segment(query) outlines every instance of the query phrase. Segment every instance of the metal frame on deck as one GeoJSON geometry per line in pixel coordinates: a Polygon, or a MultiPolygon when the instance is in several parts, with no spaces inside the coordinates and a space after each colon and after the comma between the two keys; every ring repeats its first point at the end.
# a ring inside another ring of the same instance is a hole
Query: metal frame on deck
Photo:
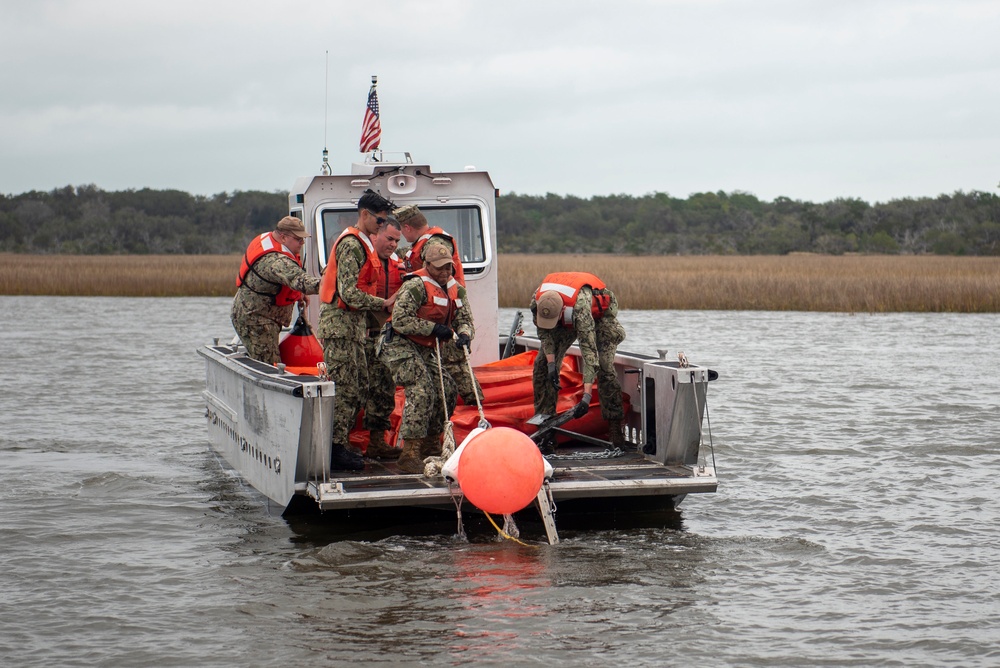
{"type": "MultiPolygon", "coordinates": [[[[594,460],[586,465],[582,460],[572,466],[556,467],[553,478],[548,484],[555,502],[580,498],[603,498],[637,496],[673,496],[716,491],[718,482],[713,468],[689,469],[685,467],[665,467],[636,456],[626,464],[608,464],[609,460],[594,460]]],[[[420,475],[387,474],[383,475],[346,474],[326,482],[312,481],[297,485],[296,490],[313,498],[321,510],[372,508],[399,506],[447,506],[463,496],[459,486],[450,487],[443,478],[428,479],[420,475]]]]}

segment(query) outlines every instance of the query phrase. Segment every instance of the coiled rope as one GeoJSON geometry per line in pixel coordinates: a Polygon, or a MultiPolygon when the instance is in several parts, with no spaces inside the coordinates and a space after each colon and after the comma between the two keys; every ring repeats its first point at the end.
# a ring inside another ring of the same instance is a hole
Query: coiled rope
{"type": "Polygon", "coordinates": [[[445,421],[444,425],[442,451],[440,456],[433,456],[425,458],[424,476],[430,478],[440,476],[444,464],[455,452],[455,441],[452,424],[448,410],[443,379],[443,370],[440,340],[435,338],[435,343],[441,402],[445,421]]]}

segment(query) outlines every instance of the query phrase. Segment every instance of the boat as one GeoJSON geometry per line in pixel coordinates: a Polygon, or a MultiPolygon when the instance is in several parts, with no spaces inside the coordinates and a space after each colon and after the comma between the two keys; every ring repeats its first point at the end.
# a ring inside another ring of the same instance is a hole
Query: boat
{"type": "MultiPolygon", "coordinates": [[[[366,509],[448,511],[473,512],[454,479],[401,473],[394,462],[367,460],[364,472],[330,471],[331,427],[336,385],[322,376],[322,368],[283,363],[273,366],[250,358],[238,340],[221,337],[198,349],[206,364],[205,415],[212,448],[252,487],[285,513],[305,506],[328,513],[366,509]]],[[[530,436],[545,424],[532,419],[531,369],[540,341],[522,331],[519,312],[509,327],[499,323],[496,206],[498,192],[488,172],[471,167],[442,173],[414,160],[409,153],[392,154],[373,149],[346,174],[332,175],[325,157],[320,174],[296,179],[289,193],[289,213],[301,219],[311,235],[302,252],[304,268],[314,276],[323,273],[332,243],[346,226],[356,223],[358,198],[369,188],[400,205],[417,204],[432,226],[440,226],[457,239],[476,327],[470,360],[484,392],[483,414],[491,427],[509,427],[530,436]]],[[[587,416],[550,428],[559,445],[547,458],[549,472],[533,504],[550,543],[559,541],[555,517],[588,510],[676,508],[687,495],[716,492],[718,485],[710,432],[705,423],[708,384],[718,373],[685,360],[617,351],[615,366],[625,395],[627,452],[611,447],[597,396],[587,416]]],[[[564,361],[558,411],[572,407],[580,397],[579,348],[573,345],[564,361]]],[[[463,442],[480,424],[479,407],[460,404],[450,418],[456,441],[463,442]]],[[[319,316],[318,299],[312,297],[301,318],[314,326],[319,316]]],[[[360,423],[350,437],[356,447],[367,442],[360,423]]],[[[401,389],[397,389],[394,430],[398,424],[403,402],[401,389]]]]}

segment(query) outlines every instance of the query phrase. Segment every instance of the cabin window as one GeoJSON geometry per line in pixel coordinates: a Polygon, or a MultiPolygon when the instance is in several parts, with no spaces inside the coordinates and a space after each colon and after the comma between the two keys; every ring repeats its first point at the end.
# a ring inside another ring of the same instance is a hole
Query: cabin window
{"type": "MultiPolygon", "coordinates": [[[[450,206],[421,206],[420,209],[427,218],[430,227],[439,227],[455,237],[465,273],[470,274],[480,273],[486,269],[487,263],[486,240],[481,210],[477,205],[452,205],[450,206]]],[[[333,243],[346,227],[356,224],[358,217],[357,209],[335,209],[331,208],[321,211],[321,232],[323,244],[321,262],[325,266],[333,243]]],[[[401,239],[400,247],[409,247],[405,239],[401,239]]]]}

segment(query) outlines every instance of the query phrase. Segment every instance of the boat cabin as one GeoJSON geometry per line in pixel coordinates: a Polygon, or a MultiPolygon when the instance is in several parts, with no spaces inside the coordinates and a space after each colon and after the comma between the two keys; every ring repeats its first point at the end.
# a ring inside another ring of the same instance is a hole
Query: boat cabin
{"type": "MultiPolygon", "coordinates": [[[[366,190],[372,189],[399,206],[416,204],[428,220],[429,227],[439,227],[454,237],[457,243],[466,279],[466,286],[477,332],[473,345],[472,360],[475,365],[497,360],[498,320],[495,186],[487,172],[468,167],[462,172],[434,173],[428,165],[414,164],[409,153],[398,155],[378,152],[363,163],[354,163],[351,175],[340,176],[322,175],[297,179],[289,195],[289,214],[301,218],[312,237],[304,250],[303,265],[310,273],[320,276],[325,269],[333,243],[345,228],[356,224],[358,217],[357,201],[366,190]]],[[[313,326],[318,320],[319,302],[312,298],[307,318],[313,326]]]]}

